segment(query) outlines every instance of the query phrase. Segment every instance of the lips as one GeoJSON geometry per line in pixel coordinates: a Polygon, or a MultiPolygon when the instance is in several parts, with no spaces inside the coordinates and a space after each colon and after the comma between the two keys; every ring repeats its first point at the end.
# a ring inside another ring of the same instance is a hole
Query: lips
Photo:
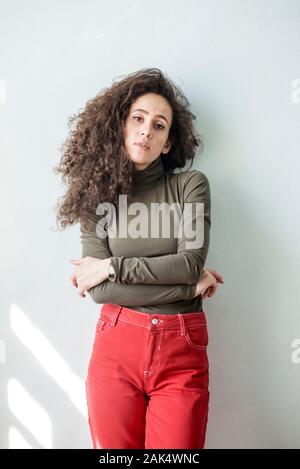
{"type": "Polygon", "coordinates": [[[149,150],[150,149],[149,145],[148,145],[144,143],[134,143],[139,146],[140,146],[145,149],[149,150]]]}

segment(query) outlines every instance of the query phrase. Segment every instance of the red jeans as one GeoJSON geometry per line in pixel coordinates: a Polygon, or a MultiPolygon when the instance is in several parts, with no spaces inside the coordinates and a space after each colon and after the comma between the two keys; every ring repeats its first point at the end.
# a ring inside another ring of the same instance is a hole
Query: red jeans
{"type": "Polygon", "coordinates": [[[209,402],[208,377],[208,358],[207,354],[208,336],[205,312],[197,312],[173,315],[143,313],[117,305],[103,304],[96,327],[95,337],[86,380],[86,393],[88,408],[89,424],[94,448],[145,449],[168,448],[191,449],[204,447],[209,402]]]}

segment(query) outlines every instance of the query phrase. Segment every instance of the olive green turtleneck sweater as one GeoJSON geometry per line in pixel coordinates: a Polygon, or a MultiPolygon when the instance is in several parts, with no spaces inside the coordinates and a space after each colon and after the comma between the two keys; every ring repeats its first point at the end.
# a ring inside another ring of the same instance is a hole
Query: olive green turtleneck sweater
{"type": "Polygon", "coordinates": [[[134,170],[134,196],[132,202],[127,204],[128,212],[116,207],[116,231],[106,226],[108,237],[102,238],[96,234],[96,223],[103,217],[96,215],[89,217],[93,222],[92,228],[86,231],[80,223],[82,250],[82,257],[91,256],[100,259],[111,257],[111,263],[115,272],[115,278],[106,280],[87,291],[96,303],[102,304],[107,303],[118,304],[141,312],[150,313],[172,314],[202,311],[202,295],[195,297],[196,284],[202,272],[207,257],[210,235],[211,213],[210,187],[207,177],[201,172],[194,170],[168,175],[164,170],[161,155],[145,169],[140,171],[134,170]],[[193,209],[188,219],[192,224],[190,230],[195,230],[196,211],[194,203],[203,203],[204,222],[202,243],[189,247],[187,243],[193,240],[190,233],[186,238],[185,229],[179,238],[171,215],[170,230],[171,236],[164,232],[167,210],[162,216],[152,208],[164,203],[166,207],[177,203],[181,211],[177,212],[182,216],[184,205],[190,203],[193,209]],[[134,205],[137,202],[143,202],[143,208],[134,205]]]}

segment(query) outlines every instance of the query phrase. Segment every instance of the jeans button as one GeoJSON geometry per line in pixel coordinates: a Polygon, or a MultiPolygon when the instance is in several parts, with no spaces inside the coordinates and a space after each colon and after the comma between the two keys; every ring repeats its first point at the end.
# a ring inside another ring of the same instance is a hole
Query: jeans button
{"type": "Polygon", "coordinates": [[[160,321],[156,318],[152,319],[152,324],[156,324],[160,321]]]}

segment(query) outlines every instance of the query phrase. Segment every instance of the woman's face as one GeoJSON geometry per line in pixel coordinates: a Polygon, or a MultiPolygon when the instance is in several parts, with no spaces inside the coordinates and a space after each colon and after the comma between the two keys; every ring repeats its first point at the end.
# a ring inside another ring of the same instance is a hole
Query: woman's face
{"type": "Polygon", "coordinates": [[[154,93],[147,93],[136,100],[131,106],[124,125],[124,133],[125,147],[130,159],[137,170],[143,170],[162,153],[168,153],[171,147],[168,137],[172,122],[172,109],[167,100],[163,97],[154,93]],[[149,148],[144,150],[138,143],[146,143],[149,148]]]}

